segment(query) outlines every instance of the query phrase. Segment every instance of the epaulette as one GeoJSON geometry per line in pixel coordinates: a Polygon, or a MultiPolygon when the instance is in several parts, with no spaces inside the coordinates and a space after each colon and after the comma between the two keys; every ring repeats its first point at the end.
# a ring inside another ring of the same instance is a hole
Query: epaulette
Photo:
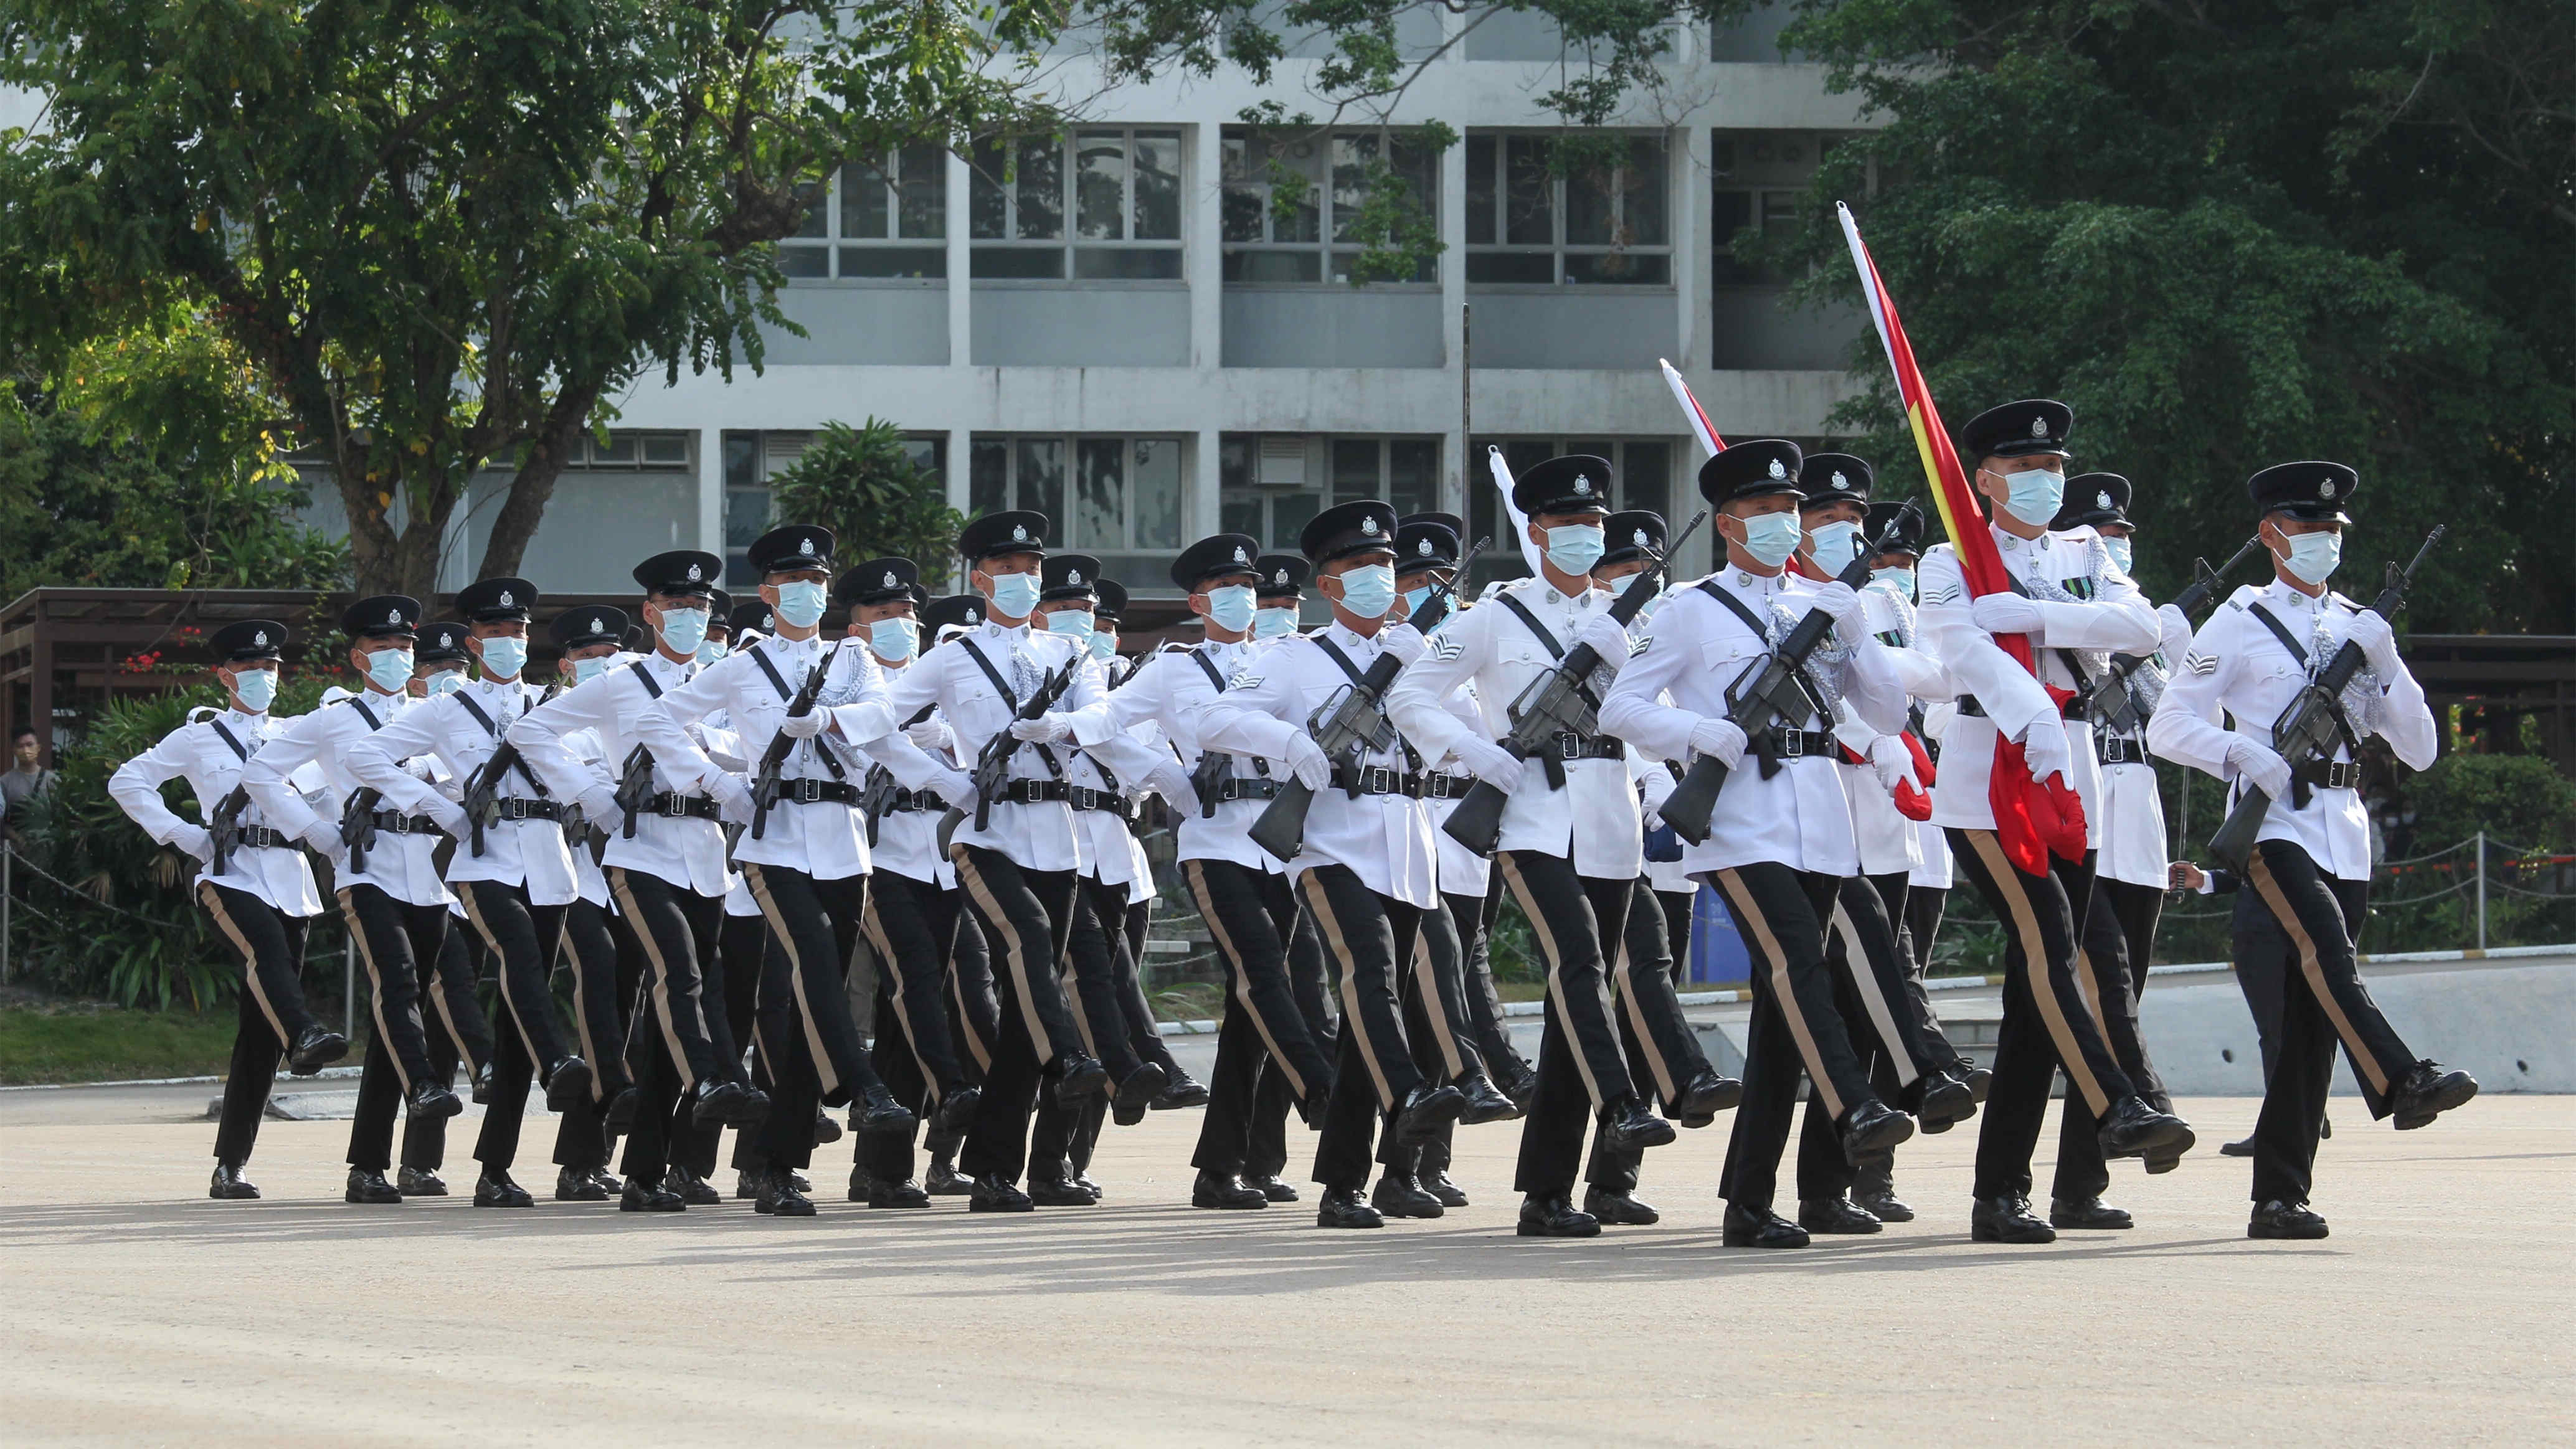
{"type": "Polygon", "coordinates": [[[225,711],[212,706],[198,706],[188,709],[182,723],[192,725],[218,716],[225,711]]]}

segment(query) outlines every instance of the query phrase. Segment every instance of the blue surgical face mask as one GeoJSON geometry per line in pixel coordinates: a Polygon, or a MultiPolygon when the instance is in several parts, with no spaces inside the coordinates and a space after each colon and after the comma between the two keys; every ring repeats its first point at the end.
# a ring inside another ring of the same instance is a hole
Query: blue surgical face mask
{"type": "Polygon", "coordinates": [[[1089,611],[1063,610],[1045,615],[1046,631],[1052,634],[1066,636],[1087,644],[1094,631],[1094,617],[1089,611]]]}
{"type": "Polygon", "coordinates": [[[2290,550],[2284,561],[2285,568],[2297,578],[2313,587],[2323,585],[2336,571],[2340,561],[2341,533],[2334,530],[2288,535],[2290,550]]]}
{"type": "MultiPolygon", "coordinates": [[[[503,636],[487,638],[481,641],[481,660],[487,677],[499,680],[514,679],[520,674],[527,660],[528,647],[524,639],[503,636]]],[[[433,680],[432,693],[438,692],[433,680]]]]}
{"type": "Polygon", "coordinates": [[[710,611],[704,607],[689,608],[671,607],[662,612],[659,628],[659,638],[663,647],[673,654],[693,656],[703,643],[710,620],[710,611]]]}
{"type": "Polygon", "coordinates": [[[1872,570],[1872,583],[1891,587],[1909,602],[1916,598],[1915,571],[1910,568],[1887,567],[1872,570]]]}
{"type": "Polygon", "coordinates": [[[366,677],[378,689],[389,694],[403,694],[413,675],[415,663],[414,652],[410,648],[381,649],[367,655],[366,677]]]}
{"type": "Polygon", "coordinates": [[[2029,470],[2004,476],[2010,492],[2003,508],[2020,522],[2033,527],[2044,527],[2054,520],[2062,504],[2065,478],[2061,470],[2029,470]]]}
{"type": "Polygon", "coordinates": [[[1419,611],[1432,594],[1434,586],[1428,584],[1404,590],[1402,594],[1409,614],[1419,611]]]}
{"type": "Polygon", "coordinates": [[[1025,618],[1035,610],[1041,589],[1040,579],[1034,572],[991,576],[992,589],[988,595],[993,613],[1010,618],[1025,618]]]}
{"type": "Polygon", "coordinates": [[[1095,659],[1105,661],[1117,654],[1118,635],[1115,631],[1096,628],[1090,639],[1090,651],[1095,659]]]}
{"type": "Polygon", "coordinates": [[[1252,618],[1253,638],[1263,640],[1275,638],[1294,632],[1299,621],[1300,611],[1294,607],[1275,607],[1257,610],[1252,618]]]}
{"type": "Polygon", "coordinates": [[[729,656],[730,651],[729,642],[710,639],[702,644],[696,655],[697,662],[702,665],[711,665],[729,656]]]}
{"type": "Polygon", "coordinates": [[[1547,561],[1556,568],[1571,575],[1588,575],[1605,551],[1604,529],[1597,525],[1573,525],[1547,528],[1547,561]]]}
{"type": "Polygon", "coordinates": [[[234,677],[233,688],[243,710],[253,713],[264,713],[274,701],[279,678],[279,671],[273,668],[240,672],[234,677]]]}
{"type": "Polygon", "coordinates": [[[1396,594],[1394,569],[1390,563],[1356,567],[1339,576],[1343,593],[1340,603],[1350,614],[1365,619],[1380,619],[1391,609],[1396,594]]]}
{"type": "Polygon", "coordinates": [[[1804,535],[1798,516],[1793,512],[1777,512],[1741,518],[1745,532],[1744,549],[1766,567],[1779,567],[1794,553],[1804,535]]]}
{"type": "Polygon", "coordinates": [[[2103,537],[2101,540],[2113,564],[2124,574],[2130,573],[2132,568],[2132,541],[2126,537],[2103,537]]]}
{"type": "Polygon", "coordinates": [[[460,669],[443,671],[430,676],[423,682],[425,696],[433,698],[458,691],[466,682],[465,672],[460,669]]]}
{"type": "Polygon", "coordinates": [[[1818,569],[1828,577],[1836,577],[1859,554],[1862,544],[1858,523],[1845,520],[1823,525],[1808,531],[1812,557],[1818,569]]]}
{"type": "Polygon", "coordinates": [[[573,660],[573,677],[576,684],[585,683],[600,676],[607,670],[613,659],[613,655],[598,655],[573,660]]]}
{"type": "Polygon", "coordinates": [[[1208,591],[1208,619],[1227,631],[1240,633],[1254,624],[1258,610],[1255,589],[1245,585],[1230,585],[1208,591]]]}
{"type": "Polygon", "coordinates": [[[870,648],[881,659],[898,662],[909,661],[918,648],[919,626],[917,620],[901,617],[891,617],[874,621],[868,625],[870,648]]]}
{"type": "Polygon", "coordinates": [[[773,607],[777,616],[788,625],[802,629],[816,625],[825,613],[828,592],[822,583],[799,579],[778,586],[779,599],[773,607]]]}

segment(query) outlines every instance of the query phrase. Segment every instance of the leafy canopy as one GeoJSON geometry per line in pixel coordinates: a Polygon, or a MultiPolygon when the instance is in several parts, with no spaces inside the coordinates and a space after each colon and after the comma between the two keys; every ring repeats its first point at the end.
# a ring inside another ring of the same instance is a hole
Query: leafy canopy
{"type": "Polygon", "coordinates": [[[892,422],[869,416],[858,428],[838,421],[827,424],[796,462],[771,478],[773,513],[783,519],[822,525],[834,531],[836,557],[845,568],[879,557],[905,557],[919,565],[921,586],[935,594],[944,590],[947,568],[963,518],[945,502],[944,479],[916,462],[900,428],[892,422]]]}

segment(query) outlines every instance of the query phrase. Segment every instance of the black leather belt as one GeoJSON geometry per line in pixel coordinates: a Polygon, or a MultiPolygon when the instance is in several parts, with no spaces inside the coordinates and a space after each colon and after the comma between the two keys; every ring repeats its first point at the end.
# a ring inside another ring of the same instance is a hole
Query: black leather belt
{"type": "MultiPolygon", "coordinates": [[[[2089,707],[2083,695],[2075,695],[2057,704],[2057,712],[2062,720],[2083,722],[2089,719],[2089,707]]],[[[1981,704],[1974,696],[1960,695],[1956,701],[1959,714],[1974,717],[1986,717],[1986,713],[1981,704]]]]}
{"type": "Polygon", "coordinates": [[[1281,781],[1267,778],[1229,776],[1219,782],[1217,797],[1219,803],[1250,799],[1267,800],[1275,798],[1281,789],[1281,781]]]}
{"type": "Polygon", "coordinates": [[[996,803],[1034,804],[1041,803],[1063,803],[1068,800],[1070,787],[1067,782],[1055,780],[1015,779],[1006,783],[996,803]]]}
{"type": "Polygon", "coordinates": [[[2341,789],[2357,788],[2361,782],[2361,767],[2359,762],[2344,761],[2340,762],[2317,762],[2293,769],[2293,778],[2314,788],[2341,789]]]}
{"type": "Polygon", "coordinates": [[[265,826],[244,825],[239,827],[235,845],[239,847],[262,848],[291,848],[296,844],[295,840],[284,833],[265,826]]]}
{"type": "Polygon", "coordinates": [[[1420,778],[1420,797],[1426,799],[1463,799],[1478,781],[1476,776],[1463,774],[1428,773],[1420,778]]]}
{"type": "Polygon", "coordinates": [[[779,781],[777,802],[805,804],[819,803],[858,804],[861,798],[860,790],[846,782],[809,778],[779,781]]]}
{"type": "Polygon", "coordinates": [[[2104,765],[2147,763],[2147,753],[2142,741],[2104,733],[2096,736],[2098,762],[2104,765]]]}
{"type": "Polygon", "coordinates": [[[944,802],[928,791],[916,792],[898,789],[889,795],[879,815],[927,811],[936,809],[945,810],[944,802]]]}
{"type": "Polygon", "coordinates": [[[721,818],[717,802],[710,797],[665,791],[648,796],[640,804],[636,812],[639,817],[654,816],[669,818],[698,818],[713,821],[721,818]]]}
{"type": "MultiPolygon", "coordinates": [[[[1360,794],[1399,794],[1417,798],[1422,794],[1420,776],[1384,767],[1366,766],[1356,770],[1356,792],[1360,794]]],[[[1354,773],[1349,766],[1335,765],[1332,776],[1332,787],[1348,793],[1353,790],[1354,773]]]]}
{"type": "Polygon", "coordinates": [[[502,821],[541,820],[559,821],[565,818],[567,810],[557,802],[523,797],[509,797],[494,800],[493,804],[496,818],[502,821]]]}
{"type": "Polygon", "coordinates": [[[1588,737],[1568,732],[1555,737],[1556,747],[1554,752],[1559,759],[1569,761],[1584,759],[1624,759],[1626,755],[1624,742],[1614,737],[1588,737]]]}
{"type": "Polygon", "coordinates": [[[1829,732],[1802,730],[1777,729],[1753,736],[1748,742],[1747,753],[1767,753],[1775,758],[1785,760],[1808,756],[1831,757],[1836,747],[1835,737],[1829,732]]]}
{"type": "Polygon", "coordinates": [[[440,829],[436,820],[426,815],[404,815],[397,812],[375,812],[370,817],[372,825],[379,833],[402,834],[437,834],[440,829]]]}
{"type": "Polygon", "coordinates": [[[1125,817],[1129,812],[1129,800],[1115,791],[1072,785],[1067,785],[1066,802],[1077,810],[1105,811],[1125,817]]]}

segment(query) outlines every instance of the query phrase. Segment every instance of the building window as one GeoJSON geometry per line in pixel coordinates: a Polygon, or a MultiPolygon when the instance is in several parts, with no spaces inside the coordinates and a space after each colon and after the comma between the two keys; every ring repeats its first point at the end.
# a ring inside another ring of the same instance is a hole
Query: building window
{"type": "Polygon", "coordinates": [[[1069,136],[986,140],[975,147],[970,203],[973,277],[981,279],[1179,279],[1183,276],[1181,132],[1173,128],[1078,129],[1069,136]]]}
{"type": "MultiPolygon", "coordinates": [[[[1368,248],[1402,240],[1370,227],[1366,209],[1373,196],[1410,211],[1414,226],[1437,238],[1438,152],[1397,130],[1314,132],[1228,127],[1223,140],[1223,280],[1229,283],[1290,283],[1347,282],[1368,248]]],[[[1436,258],[1425,254],[1401,281],[1436,283],[1436,258]]]]}
{"type": "Polygon", "coordinates": [[[1484,133],[1467,138],[1467,280],[1473,284],[1670,285],[1668,144],[1661,134],[1568,138],[1564,133],[1484,133]],[[1594,149],[1606,139],[1609,150],[1594,149]]]}
{"type": "Polygon", "coordinates": [[[588,432],[577,437],[563,465],[567,469],[618,469],[687,470],[691,467],[694,433],[615,431],[603,437],[588,432]]]}
{"type": "Polygon", "coordinates": [[[916,144],[888,154],[881,163],[848,162],[826,181],[800,189],[807,210],[799,233],[780,242],[781,267],[788,277],[802,279],[929,279],[945,277],[946,151],[935,144],[916,144]]]}
{"type": "Polygon", "coordinates": [[[1220,460],[1221,528],[1254,536],[1268,550],[1294,552],[1304,526],[1325,507],[1354,500],[1383,499],[1401,516],[1438,508],[1442,444],[1438,437],[1325,437],[1291,434],[1228,434],[1222,439],[1220,460]]]}
{"type": "MultiPolygon", "coordinates": [[[[748,565],[747,547],[777,523],[771,480],[799,460],[815,435],[804,431],[727,431],[722,442],[724,503],[722,524],[727,587],[738,590],[757,586],[760,580],[748,565]]],[[[945,476],[946,434],[916,434],[905,437],[905,449],[916,467],[936,476],[945,476]]]]}
{"type": "Polygon", "coordinates": [[[970,462],[970,503],[975,514],[1026,508],[1044,513],[1050,521],[1049,547],[1101,554],[1178,551],[1184,540],[1184,476],[1181,439],[1172,437],[978,437],[973,441],[970,462]]]}
{"type": "Polygon", "coordinates": [[[1471,446],[1471,456],[1477,460],[1470,495],[1468,515],[1472,535],[1493,538],[1493,544],[1472,569],[1477,581],[1522,576],[1528,572],[1518,538],[1514,536],[1486,462],[1488,446],[1500,446],[1514,476],[1550,458],[1578,454],[1609,458],[1613,465],[1612,511],[1649,509],[1665,517],[1668,528],[1677,529],[1684,520],[1673,516],[1673,444],[1666,439],[1532,438],[1478,438],[1471,446]]]}

